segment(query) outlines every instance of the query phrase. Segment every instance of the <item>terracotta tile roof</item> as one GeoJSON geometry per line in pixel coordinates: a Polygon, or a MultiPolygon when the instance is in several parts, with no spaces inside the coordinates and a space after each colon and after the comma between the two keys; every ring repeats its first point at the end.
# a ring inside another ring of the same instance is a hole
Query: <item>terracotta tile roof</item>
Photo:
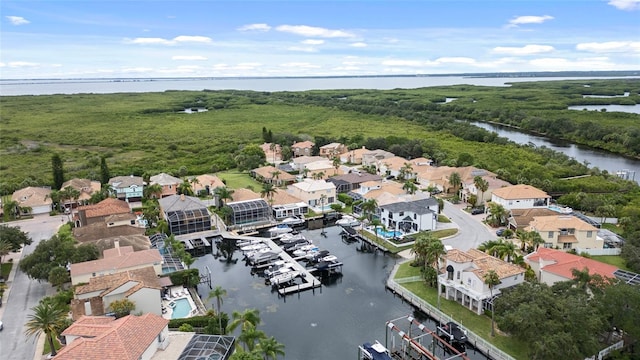
{"type": "Polygon", "coordinates": [[[87,285],[83,285],[75,287],[75,294],[80,295],[97,291],[101,291],[100,296],[105,296],[126,283],[132,281],[139,284],[127,290],[125,294],[128,296],[143,287],[157,289],[161,289],[159,279],[153,267],[149,266],[144,268],[126,271],[108,275],[96,277],[92,277],[87,285]]]}
{"type": "Polygon", "coordinates": [[[379,161],[379,164],[384,165],[387,169],[394,170],[400,170],[404,165],[404,164],[409,162],[410,161],[402,157],[396,156],[393,157],[384,159],[379,161]]]}
{"type": "Polygon", "coordinates": [[[299,142],[295,143],[291,146],[292,150],[294,148],[311,148],[316,144],[310,141],[302,141],[304,142],[299,142]]]}
{"type": "Polygon", "coordinates": [[[197,183],[193,185],[193,190],[196,191],[204,190],[206,186],[209,186],[210,191],[218,187],[224,187],[226,186],[222,180],[215,175],[204,174],[196,177],[198,181],[197,183]]]}
{"type": "Polygon", "coordinates": [[[493,190],[493,194],[501,198],[506,200],[525,199],[531,199],[550,198],[550,196],[545,192],[532,186],[523,184],[518,184],[497,189],[493,190]]]}
{"type": "Polygon", "coordinates": [[[90,324],[83,323],[74,329],[75,323],[70,326],[63,334],[81,336],[59,351],[56,360],[75,360],[79,359],[86,360],[94,359],[109,360],[139,360],[147,348],[154,345],[158,336],[168,324],[168,320],[152,313],[148,313],[140,316],[130,315],[107,323],[93,325],[97,330],[89,330],[90,324]],[[82,329],[88,333],[81,333],[82,329]],[[92,337],[96,333],[100,334],[92,337]]]}
{"type": "Polygon", "coordinates": [[[243,188],[238,188],[240,189],[235,189],[232,195],[232,199],[233,198],[230,202],[236,202],[243,201],[260,199],[261,195],[249,189],[243,188]]]}
{"type": "Polygon", "coordinates": [[[598,274],[604,277],[615,278],[614,272],[619,269],[612,265],[606,264],[595,260],[553,249],[543,248],[538,248],[537,251],[525,256],[526,262],[550,262],[551,264],[542,267],[542,270],[561,276],[567,279],[573,279],[572,269],[582,270],[586,267],[591,275],[598,274]]]}
{"type": "Polygon", "coordinates": [[[448,250],[445,256],[446,259],[457,263],[463,263],[472,261],[475,258],[461,250],[457,249],[448,250]]]}
{"type": "Polygon", "coordinates": [[[511,216],[515,224],[519,228],[524,228],[528,226],[533,221],[534,217],[546,216],[550,216],[557,215],[557,212],[546,208],[531,208],[529,209],[510,209],[511,216]]]}
{"type": "Polygon", "coordinates": [[[297,165],[302,165],[318,161],[324,162],[330,164],[330,166],[332,166],[332,162],[326,158],[318,156],[299,156],[301,157],[293,158],[292,162],[297,165]]]}
{"type": "Polygon", "coordinates": [[[289,186],[294,187],[300,189],[301,191],[309,193],[314,191],[318,191],[335,189],[335,184],[321,180],[305,179],[301,182],[295,183],[289,186]]]}
{"type": "Polygon", "coordinates": [[[597,231],[597,228],[574,216],[570,215],[552,215],[550,216],[535,216],[530,224],[529,229],[536,231],[559,231],[562,229],[574,229],[580,231],[597,231]]]}
{"type": "Polygon", "coordinates": [[[150,177],[150,183],[153,184],[158,184],[163,186],[170,185],[177,185],[182,183],[183,181],[182,179],[175,177],[165,173],[161,173],[157,175],[155,175],[150,177]]]}
{"type": "Polygon", "coordinates": [[[485,273],[493,269],[498,275],[500,279],[505,278],[519,274],[524,273],[524,269],[518,266],[489,255],[477,249],[470,249],[465,252],[458,249],[453,249],[446,252],[445,259],[458,263],[471,263],[471,267],[468,271],[475,273],[480,279],[483,279],[485,273]]]}
{"type": "Polygon", "coordinates": [[[104,217],[105,216],[117,214],[132,213],[128,203],[124,201],[113,198],[108,198],[96,204],[83,206],[78,207],[78,212],[85,211],[86,218],[104,217]]]}
{"type": "MultiPolygon", "coordinates": [[[[141,227],[136,227],[127,225],[125,226],[113,226],[109,227],[106,222],[99,222],[80,227],[73,228],[73,237],[81,243],[85,243],[108,238],[132,236],[144,236],[145,229],[141,227]]],[[[120,246],[131,245],[133,244],[126,244],[120,241],[120,246]]],[[[148,245],[145,249],[149,249],[148,245]]],[[[140,248],[135,250],[141,250],[140,248]]]]}
{"type": "Polygon", "coordinates": [[[71,264],[70,269],[71,275],[72,277],[80,275],[111,270],[117,271],[146,264],[162,263],[163,258],[157,249],[150,249],[141,251],[131,252],[120,256],[108,257],[101,259],[79,263],[71,264]]]}
{"type": "Polygon", "coordinates": [[[46,188],[34,187],[27,187],[22,189],[21,189],[14,192],[11,197],[12,201],[17,201],[21,207],[37,207],[45,205],[51,205],[52,201],[50,197],[51,189],[46,188]]]}
{"type": "Polygon", "coordinates": [[[293,181],[296,177],[284,171],[278,169],[272,166],[266,166],[254,169],[251,171],[265,179],[270,179],[275,178],[273,175],[274,172],[279,171],[278,180],[285,181],[293,181]]]}
{"type": "Polygon", "coordinates": [[[272,205],[281,205],[294,204],[302,202],[305,202],[300,199],[288,193],[286,190],[282,189],[278,189],[278,190],[273,196],[273,201],[272,205]]]}
{"type": "Polygon", "coordinates": [[[60,190],[62,190],[69,186],[81,192],[81,196],[80,196],[79,200],[83,200],[85,198],[90,198],[92,194],[101,190],[101,183],[98,181],[93,181],[89,179],[84,179],[74,178],[63,183],[60,190]]]}

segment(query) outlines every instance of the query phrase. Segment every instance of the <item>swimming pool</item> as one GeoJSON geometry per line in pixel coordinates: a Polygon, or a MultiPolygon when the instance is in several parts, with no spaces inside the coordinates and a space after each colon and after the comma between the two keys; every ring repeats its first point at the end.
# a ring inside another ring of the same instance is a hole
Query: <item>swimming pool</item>
{"type": "Polygon", "coordinates": [[[187,298],[181,298],[177,299],[172,302],[173,304],[172,308],[173,310],[172,315],[172,319],[183,318],[187,318],[191,311],[191,306],[187,298]]]}
{"type": "Polygon", "coordinates": [[[381,228],[376,228],[375,231],[377,235],[386,238],[386,239],[402,237],[403,233],[402,231],[394,231],[384,230],[381,228]]]}
{"type": "Polygon", "coordinates": [[[178,269],[174,266],[163,266],[162,269],[162,273],[165,274],[166,274],[178,271],[176,270],[178,269]]]}

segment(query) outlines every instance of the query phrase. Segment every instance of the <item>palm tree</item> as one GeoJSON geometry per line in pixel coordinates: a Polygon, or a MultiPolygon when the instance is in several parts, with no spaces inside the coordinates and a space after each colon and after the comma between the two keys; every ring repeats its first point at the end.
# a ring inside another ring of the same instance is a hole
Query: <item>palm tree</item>
{"type": "Polygon", "coordinates": [[[312,179],[316,180],[320,180],[324,178],[325,174],[323,171],[321,171],[313,173],[312,178],[312,179]]]}
{"type": "Polygon", "coordinates": [[[207,300],[209,300],[215,298],[216,300],[218,319],[219,317],[219,327],[223,332],[222,325],[222,319],[221,312],[220,310],[223,302],[222,298],[227,295],[227,291],[220,286],[216,286],[211,292],[210,290],[207,300]]]}
{"type": "Polygon", "coordinates": [[[276,360],[280,354],[284,357],[285,354],[284,349],[285,346],[277,341],[274,337],[268,337],[259,341],[257,348],[264,356],[265,360],[273,359],[276,360]]]}
{"type": "Polygon", "coordinates": [[[277,191],[277,189],[273,184],[269,183],[263,183],[262,186],[261,197],[263,197],[267,198],[271,206],[273,203],[273,197],[277,191]]]}
{"type": "Polygon", "coordinates": [[[254,326],[248,326],[247,328],[243,329],[241,333],[238,338],[240,343],[244,344],[244,349],[250,352],[254,350],[256,342],[261,340],[266,339],[266,335],[263,331],[259,330],[254,326]]]}
{"type": "Polygon", "coordinates": [[[10,200],[6,201],[3,205],[3,216],[5,220],[6,221],[10,219],[14,219],[18,216],[19,216],[20,211],[19,206],[19,201],[10,200]]]}
{"type": "Polygon", "coordinates": [[[276,170],[272,172],[271,171],[272,181],[275,180],[275,184],[274,185],[278,186],[279,184],[279,177],[281,173],[279,170],[276,170]]]}
{"type": "Polygon", "coordinates": [[[161,185],[156,183],[157,184],[152,184],[145,187],[143,192],[145,196],[147,199],[156,198],[160,197],[162,193],[162,187],[161,185]]]}
{"type": "Polygon", "coordinates": [[[433,268],[438,272],[439,262],[440,259],[446,252],[444,245],[440,240],[430,233],[427,233],[426,236],[428,240],[427,253],[427,257],[430,264],[433,264],[433,268]]]}
{"type": "Polygon", "coordinates": [[[256,327],[260,322],[259,309],[245,309],[243,312],[235,311],[232,314],[232,321],[227,327],[227,332],[233,332],[239,325],[244,330],[251,326],[256,327]]]}
{"type": "Polygon", "coordinates": [[[197,192],[195,191],[196,185],[199,185],[200,183],[200,181],[195,176],[190,179],[189,180],[190,184],[191,182],[191,186],[193,193],[193,194],[197,196],[199,191],[197,192]]]}
{"type": "Polygon", "coordinates": [[[527,238],[530,244],[534,251],[536,251],[540,245],[544,244],[545,242],[541,235],[536,231],[530,231],[527,238]]]}
{"type": "Polygon", "coordinates": [[[367,200],[362,203],[361,208],[361,209],[365,216],[370,222],[372,217],[378,207],[378,205],[377,200],[372,198],[367,200]]]}
{"type": "Polygon", "coordinates": [[[0,238],[0,265],[2,265],[4,257],[9,254],[12,250],[12,246],[10,242],[5,239],[0,238]]]}
{"type": "Polygon", "coordinates": [[[224,207],[225,203],[226,203],[225,200],[231,200],[233,199],[232,195],[234,191],[223,186],[219,186],[214,189],[214,194],[217,198],[219,208],[220,207],[224,207]]]}
{"type": "Polygon", "coordinates": [[[458,194],[457,193],[459,189],[462,184],[462,180],[458,172],[453,172],[449,177],[448,181],[450,186],[454,189],[454,194],[458,194]]]}
{"type": "Polygon", "coordinates": [[[502,245],[500,253],[500,257],[502,258],[506,257],[508,263],[509,262],[514,258],[517,253],[517,248],[513,242],[511,241],[504,241],[502,245]]]}
{"type": "MultiPolygon", "coordinates": [[[[59,194],[61,202],[65,203],[66,205],[67,200],[73,200],[73,202],[77,201],[81,194],[80,191],[70,186],[67,186],[59,192],[59,194]]],[[[70,218],[73,219],[73,208],[74,208],[72,203],[70,207],[70,218]]]]}
{"type": "MultiPolygon", "coordinates": [[[[493,298],[493,297],[492,293],[495,286],[501,283],[500,279],[497,273],[493,270],[489,270],[486,274],[485,272],[483,279],[485,284],[489,286],[490,292],[490,297],[493,298]]],[[[495,310],[496,309],[492,308],[492,326],[491,337],[495,336],[495,325],[494,318],[495,310]]]]}
{"type": "Polygon", "coordinates": [[[334,171],[334,175],[337,175],[337,170],[339,169],[341,162],[339,157],[338,156],[334,156],[336,157],[333,157],[332,164],[335,170],[334,171]]]}
{"type": "Polygon", "coordinates": [[[425,269],[428,265],[427,255],[428,251],[428,238],[421,236],[417,236],[411,249],[410,252],[415,255],[416,262],[423,263],[423,266],[425,269]]]}
{"type": "Polygon", "coordinates": [[[61,324],[63,322],[66,315],[63,309],[50,302],[41,302],[33,308],[32,307],[33,313],[27,317],[28,319],[25,332],[27,336],[39,335],[43,332],[46,336],[51,350],[51,355],[53,356],[57,355],[53,340],[54,335],[57,335],[56,330],[61,324]]]}
{"type": "Polygon", "coordinates": [[[488,217],[489,224],[495,227],[502,225],[505,221],[507,214],[507,212],[504,207],[500,204],[493,202],[489,203],[489,211],[490,215],[488,217]]]}
{"type": "Polygon", "coordinates": [[[413,173],[413,168],[411,164],[412,163],[406,162],[404,164],[399,171],[398,178],[398,180],[404,180],[409,178],[412,177],[413,173]]]}
{"type": "Polygon", "coordinates": [[[406,191],[409,194],[415,194],[418,188],[416,184],[412,181],[406,181],[404,184],[402,189],[406,191]]]}
{"type": "Polygon", "coordinates": [[[188,196],[193,196],[193,191],[191,183],[187,180],[184,180],[182,183],[178,184],[177,188],[177,192],[180,194],[188,196]]]}
{"type": "Polygon", "coordinates": [[[307,177],[309,172],[310,172],[310,169],[309,169],[305,167],[302,171],[303,175],[303,177],[307,178],[305,177],[307,177]]]}
{"type": "Polygon", "coordinates": [[[474,184],[477,190],[480,191],[480,195],[478,195],[478,199],[480,200],[481,205],[484,201],[484,197],[483,199],[484,194],[488,189],[489,185],[488,181],[484,179],[480,176],[475,176],[474,179],[474,184]]]}
{"type": "Polygon", "coordinates": [[[273,155],[273,162],[275,165],[276,160],[277,148],[277,144],[275,142],[271,142],[273,143],[270,143],[269,147],[273,155]]]}

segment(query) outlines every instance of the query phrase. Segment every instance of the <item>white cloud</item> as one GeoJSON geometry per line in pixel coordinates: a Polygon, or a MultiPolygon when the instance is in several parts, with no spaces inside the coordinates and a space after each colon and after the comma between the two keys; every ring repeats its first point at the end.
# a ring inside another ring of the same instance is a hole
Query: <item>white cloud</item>
{"type": "Polygon", "coordinates": [[[20,16],[6,16],[6,17],[10,22],[12,25],[16,25],[16,26],[29,24],[31,22],[20,16]]]}
{"type": "Polygon", "coordinates": [[[250,24],[242,26],[237,29],[239,31],[259,31],[266,32],[270,30],[271,28],[272,27],[267,24],[261,23],[258,23],[254,24],[250,24]]]}
{"type": "Polygon", "coordinates": [[[143,37],[131,39],[125,39],[124,42],[130,44],[153,45],[175,45],[181,43],[209,43],[212,41],[211,38],[203,36],[186,36],[178,36],[172,39],[156,38],[149,38],[143,37]]]}
{"type": "Polygon", "coordinates": [[[3,62],[0,62],[0,67],[4,67],[7,65],[3,62]]]}
{"type": "Polygon", "coordinates": [[[132,67],[130,68],[123,68],[120,70],[124,73],[143,73],[150,72],[154,70],[153,68],[141,67],[132,67]]]}
{"type": "Polygon", "coordinates": [[[620,10],[631,11],[640,9],[640,0],[612,0],[608,2],[608,4],[613,6],[620,10]]]}
{"type": "Polygon", "coordinates": [[[289,33],[309,37],[336,38],[354,37],[354,35],[350,33],[340,30],[332,30],[324,28],[307,26],[305,25],[283,25],[276,27],[277,31],[289,33]]]}
{"type": "Polygon", "coordinates": [[[610,52],[640,52],[640,42],[624,41],[612,41],[610,42],[603,42],[599,43],[595,42],[587,43],[580,43],[575,46],[577,50],[597,53],[610,52]]]}
{"type": "Polygon", "coordinates": [[[476,60],[472,58],[464,57],[442,57],[435,60],[435,63],[440,64],[465,64],[469,65],[477,63],[476,62],[476,60]]]}
{"type": "Polygon", "coordinates": [[[512,26],[517,26],[523,24],[539,24],[545,22],[545,21],[554,19],[554,17],[549,15],[546,15],[542,16],[519,16],[514,18],[509,21],[509,25],[512,26]]]}
{"type": "Polygon", "coordinates": [[[492,52],[498,54],[504,54],[514,56],[519,56],[537,54],[551,52],[555,50],[554,47],[546,45],[526,45],[522,47],[496,47],[492,49],[492,52]]]}
{"type": "Polygon", "coordinates": [[[295,68],[307,69],[316,68],[320,68],[320,66],[305,62],[288,62],[290,63],[286,63],[280,64],[280,67],[295,68]]]}
{"type": "Polygon", "coordinates": [[[12,68],[34,67],[37,67],[41,65],[38,63],[30,62],[18,61],[8,62],[8,66],[12,68]]]}
{"type": "Polygon", "coordinates": [[[188,60],[186,61],[195,60],[207,60],[208,58],[203,56],[195,55],[190,55],[192,56],[186,55],[181,55],[177,56],[173,56],[172,59],[173,60],[188,60]]]}
{"type": "Polygon", "coordinates": [[[362,42],[357,42],[355,43],[350,44],[351,47],[362,48],[369,46],[366,43],[362,42]]]}
{"type": "Polygon", "coordinates": [[[317,39],[306,39],[308,40],[303,40],[302,43],[308,45],[320,45],[325,43],[325,40],[317,39]]]}
{"type": "Polygon", "coordinates": [[[308,52],[310,53],[319,51],[317,49],[312,47],[308,47],[292,46],[293,47],[289,47],[286,49],[290,51],[303,52],[308,52]]]}
{"type": "Polygon", "coordinates": [[[409,60],[384,60],[386,61],[382,61],[382,65],[386,66],[403,67],[420,67],[425,65],[425,63],[421,61],[409,60]]]}

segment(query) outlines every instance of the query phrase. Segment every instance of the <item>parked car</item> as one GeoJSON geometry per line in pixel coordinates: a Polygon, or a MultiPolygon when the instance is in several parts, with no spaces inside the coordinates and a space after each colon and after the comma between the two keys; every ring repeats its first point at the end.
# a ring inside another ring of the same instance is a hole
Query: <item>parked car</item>
{"type": "Polygon", "coordinates": [[[482,214],[484,213],[484,209],[480,208],[475,208],[471,209],[471,214],[473,215],[482,214]]]}
{"type": "Polygon", "coordinates": [[[498,236],[502,236],[504,233],[506,229],[499,229],[496,231],[496,235],[498,236]]]}

